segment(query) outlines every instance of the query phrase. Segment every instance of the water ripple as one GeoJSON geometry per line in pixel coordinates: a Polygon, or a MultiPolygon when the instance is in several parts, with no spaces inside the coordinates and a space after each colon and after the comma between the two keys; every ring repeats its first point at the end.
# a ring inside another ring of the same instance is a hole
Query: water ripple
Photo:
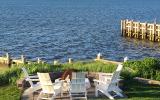
{"type": "Polygon", "coordinates": [[[98,52],[102,53],[104,57],[108,58],[108,59],[121,61],[125,55],[130,57],[128,58],[134,59],[148,57],[160,57],[160,47],[159,43],[154,43],[146,41],[142,41],[131,39],[121,37],[120,30],[120,20],[128,18],[142,21],[153,22],[156,17],[158,23],[159,22],[160,16],[160,8],[158,4],[160,3],[158,0],[150,1],[141,2],[144,0],[133,0],[135,1],[123,0],[119,1],[113,0],[76,0],[76,2],[73,0],[47,0],[26,0],[28,1],[22,0],[1,0],[0,3],[0,53],[1,55],[6,52],[10,52],[13,57],[18,57],[22,54],[25,54],[28,59],[34,60],[38,57],[47,61],[52,61],[55,59],[66,61],[70,57],[76,59],[90,59],[95,57],[98,52]]]}

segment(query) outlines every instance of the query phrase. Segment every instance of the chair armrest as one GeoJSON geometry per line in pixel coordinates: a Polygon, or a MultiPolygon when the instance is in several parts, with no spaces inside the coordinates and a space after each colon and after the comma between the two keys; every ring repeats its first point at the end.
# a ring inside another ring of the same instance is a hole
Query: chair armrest
{"type": "Polygon", "coordinates": [[[56,80],[55,78],[55,82],[59,82],[62,81],[61,78],[57,78],[56,80]]]}
{"type": "Polygon", "coordinates": [[[110,81],[106,81],[106,82],[94,79],[93,81],[97,84],[101,84],[99,83],[104,84],[110,84],[112,82],[110,81]]]}
{"type": "Polygon", "coordinates": [[[112,76],[114,74],[112,73],[107,73],[104,75],[108,76],[112,76]]]}
{"type": "Polygon", "coordinates": [[[62,87],[63,81],[58,81],[60,82],[51,83],[54,85],[61,85],[62,87]]]}
{"type": "Polygon", "coordinates": [[[35,76],[27,76],[30,78],[37,78],[38,80],[38,76],[37,75],[35,76]]]}
{"type": "Polygon", "coordinates": [[[24,80],[29,81],[39,81],[39,79],[33,79],[27,78],[24,80]]]}
{"type": "Polygon", "coordinates": [[[110,83],[117,83],[121,80],[119,79],[115,80],[110,83]]]}
{"type": "Polygon", "coordinates": [[[62,78],[58,78],[56,79],[62,80],[62,78]]]}
{"type": "Polygon", "coordinates": [[[103,75],[104,77],[108,79],[108,78],[111,79],[113,75],[113,73],[105,73],[105,75],[103,75]]]}
{"type": "Polygon", "coordinates": [[[102,82],[102,81],[94,79],[93,81],[98,84],[100,83],[105,84],[106,84],[106,82],[102,82]]]}

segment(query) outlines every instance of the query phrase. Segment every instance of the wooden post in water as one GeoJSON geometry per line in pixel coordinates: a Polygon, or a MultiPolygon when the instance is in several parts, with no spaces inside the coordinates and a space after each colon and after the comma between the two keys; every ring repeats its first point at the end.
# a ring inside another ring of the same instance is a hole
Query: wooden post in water
{"type": "Polygon", "coordinates": [[[135,38],[139,38],[140,28],[140,22],[137,22],[137,30],[135,38]]]}
{"type": "Polygon", "coordinates": [[[127,20],[121,20],[121,28],[122,36],[127,36],[133,38],[131,37],[139,39],[145,39],[155,42],[160,42],[160,24],[152,23],[148,23],[144,22],[146,23],[136,22],[135,21],[126,19],[127,20]]]}
{"type": "Polygon", "coordinates": [[[130,21],[130,26],[129,35],[130,37],[134,37],[132,36],[133,32],[133,20],[130,21]]]}
{"type": "Polygon", "coordinates": [[[122,36],[125,36],[126,34],[126,20],[121,20],[121,32],[122,36]]]}
{"type": "Polygon", "coordinates": [[[156,39],[159,43],[160,41],[160,25],[156,25],[156,31],[157,37],[156,39]]]}
{"type": "Polygon", "coordinates": [[[123,34],[124,32],[123,33],[124,29],[123,30],[124,24],[123,26],[124,21],[122,19],[121,22],[121,33],[123,37],[125,35],[123,34]]]}
{"type": "Polygon", "coordinates": [[[141,39],[146,39],[147,27],[147,23],[146,22],[144,23],[140,23],[141,25],[141,32],[140,33],[141,39]]]}

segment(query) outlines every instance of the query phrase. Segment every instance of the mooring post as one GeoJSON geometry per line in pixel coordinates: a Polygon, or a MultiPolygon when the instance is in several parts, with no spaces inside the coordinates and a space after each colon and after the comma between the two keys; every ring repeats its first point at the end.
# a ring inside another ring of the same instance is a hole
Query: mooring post
{"type": "Polygon", "coordinates": [[[121,28],[122,36],[126,36],[140,39],[145,39],[155,42],[160,41],[160,25],[156,23],[146,23],[148,22],[142,23],[138,21],[139,22],[135,22],[132,20],[125,19],[127,20],[121,20],[121,28]]]}
{"type": "Polygon", "coordinates": [[[21,55],[21,60],[24,65],[26,63],[26,59],[25,59],[24,55],[21,55]]]}
{"type": "Polygon", "coordinates": [[[152,29],[152,34],[151,39],[154,43],[155,39],[155,24],[154,22],[152,29]]]}
{"type": "Polygon", "coordinates": [[[123,24],[123,20],[121,20],[121,33],[123,37],[123,26],[124,28],[123,24]]]}
{"type": "MultiPolygon", "coordinates": [[[[136,38],[139,38],[140,34],[140,22],[138,20],[137,29],[137,33],[136,38]]],[[[142,27],[142,26],[141,25],[141,27],[142,27]]]]}
{"type": "Polygon", "coordinates": [[[68,61],[70,65],[72,62],[72,58],[69,58],[68,61]]]}
{"type": "Polygon", "coordinates": [[[141,32],[141,39],[145,39],[146,37],[146,29],[147,25],[146,27],[146,21],[145,23],[141,23],[141,29],[142,27],[140,34],[141,32]]]}
{"type": "Polygon", "coordinates": [[[128,56],[124,57],[124,62],[126,62],[130,59],[127,57],[128,56]]]}
{"type": "Polygon", "coordinates": [[[53,63],[55,65],[59,64],[58,63],[58,60],[54,60],[53,63]]]}
{"type": "Polygon", "coordinates": [[[38,65],[40,62],[41,64],[41,61],[39,57],[37,60],[38,65]]]}
{"type": "Polygon", "coordinates": [[[122,31],[123,29],[123,34],[121,35],[126,36],[126,20],[123,20],[123,27],[122,31]]]}
{"type": "Polygon", "coordinates": [[[9,61],[11,61],[9,53],[6,53],[7,62],[5,63],[8,65],[12,63],[9,61]]]}
{"type": "Polygon", "coordinates": [[[157,40],[159,43],[160,39],[160,25],[158,23],[157,28],[157,40]]]}
{"type": "Polygon", "coordinates": [[[126,22],[126,26],[127,32],[126,32],[128,37],[130,37],[130,35],[131,25],[129,24],[131,24],[129,20],[127,18],[126,22]]]}
{"type": "Polygon", "coordinates": [[[126,19],[125,22],[125,36],[129,37],[128,36],[128,19],[126,19]]]}
{"type": "Polygon", "coordinates": [[[129,21],[130,24],[129,25],[129,37],[132,37],[133,27],[132,29],[133,24],[133,20],[129,21]]]}
{"type": "Polygon", "coordinates": [[[133,20],[131,20],[131,26],[130,35],[132,38],[133,30],[133,20]]]}
{"type": "Polygon", "coordinates": [[[100,60],[102,58],[102,54],[100,53],[98,53],[97,56],[97,58],[95,59],[100,60]]]}
{"type": "Polygon", "coordinates": [[[153,41],[156,41],[156,35],[157,37],[156,30],[156,21],[154,24],[153,31],[154,29],[153,36],[153,41]]]}

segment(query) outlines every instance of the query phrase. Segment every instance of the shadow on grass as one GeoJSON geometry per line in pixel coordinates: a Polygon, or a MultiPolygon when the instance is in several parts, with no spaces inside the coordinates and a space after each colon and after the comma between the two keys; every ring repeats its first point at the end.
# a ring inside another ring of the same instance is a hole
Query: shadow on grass
{"type": "Polygon", "coordinates": [[[132,99],[130,98],[142,98],[146,99],[144,98],[148,99],[146,98],[150,99],[148,98],[152,99],[152,100],[157,98],[158,100],[160,97],[160,86],[156,85],[148,85],[140,83],[134,80],[126,80],[124,83],[124,92],[128,97],[128,98],[132,99]]]}
{"type": "MultiPolygon", "coordinates": [[[[156,85],[146,85],[138,82],[134,80],[125,80],[124,82],[123,93],[129,98],[119,99],[117,100],[160,100],[160,86],[156,85]]],[[[93,98],[88,99],[90,100],[109,100],[108,97],[104,96],[106,97],[103,96],[103,97],[100,96],[99,98],[95,98],[95,97],[93,98]]]]}

